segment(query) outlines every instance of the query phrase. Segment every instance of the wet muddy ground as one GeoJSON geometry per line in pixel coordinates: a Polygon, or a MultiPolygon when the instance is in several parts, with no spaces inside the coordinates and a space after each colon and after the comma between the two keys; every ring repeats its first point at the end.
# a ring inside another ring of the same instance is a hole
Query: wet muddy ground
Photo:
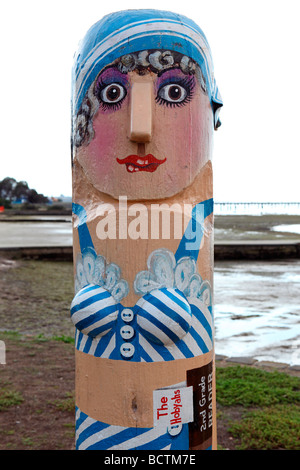
{"type": "Polygon", "coordinates": [[[277,262],[251,261],[220,261],[215,263],[214,280],[215,302],[215,330],[216,351],[220,354],[235,356],[251,356],[259,360],[267,360],[286,363],[291,365],[300,364],[300,260],[282,260],[277,262]]]}
{"type": "MultiPolygon", "coordinates": [[[[300,215],[267,215],[261,216],[239,215],[216,215],[214,229],[215,242],[220,243],[234,241],[282,241],[286,240],[300,242],[300,215]]],[[[71,216],[14,216],[0,215],[0,247],[35,246],[72,246],[72,233],[71,216]]]]}

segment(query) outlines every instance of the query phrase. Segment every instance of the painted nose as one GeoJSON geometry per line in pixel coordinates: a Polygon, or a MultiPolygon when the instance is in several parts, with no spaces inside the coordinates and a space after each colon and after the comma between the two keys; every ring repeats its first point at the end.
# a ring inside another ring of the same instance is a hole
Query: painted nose
{"type": "Polygon", "coordinates": [[[152,94],[153,84],[149,82],[137,82],[132,85],[131,94],[130,122],[129,131],[129,136],[130,140],[140,143],[145,143],[150,141],[152,136],[152,94]]]}

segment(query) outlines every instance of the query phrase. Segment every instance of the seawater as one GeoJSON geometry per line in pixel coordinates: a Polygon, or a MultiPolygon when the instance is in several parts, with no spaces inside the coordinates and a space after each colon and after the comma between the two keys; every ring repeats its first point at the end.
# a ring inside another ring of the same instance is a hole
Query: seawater
{"type": "Polygon", "coordinates": [[[214,305],[215,327],[215,348],[217,354],[234,357],[239,356],[251,356],[259,360],[282,362],[292,365],[300,365],[300,260],[283,260],[278,262],[258,261],[232,261],[216,262],[214,270],[214,305]]]}
{"type": "Polygon", "coordinates": [[[46,217],[41,216],[32,220],[32,217],[24,217],[21,221],[17,219],[14,221],[0,221],[0,248],[25,247],[72,246],[72,226],[71,217],[67,218],[61,217],[54,220],[46,216],[46,217]]]}
{"type": "MultiPolygon", "coordinates": [[[[300,259],[276,261],[239,261],[215,262],[214,273],[215,348],[217,353],[226,356],[251,356],[259,360],[282,362],[292,365],[300,365],[300,259]]],[[[215,215],[263,216],[274,215],[274,221],[278,215],[300,216],[300,202],[276,203],[216,202],[214,206],[215,215]]],[[[233,229],[221,229],[215,231],[215,239],[223,240],[226,234],[228,238],[242,241],[248,238],[260,240],[274,239],[273,233],[281,233],[276,238],[284,240],[286,235],[292,233],[296,241],[300,232],[300,224],[294,223],[270,226],[268,231],[254,232],[250,221],[248,231],[233,229]]]]}

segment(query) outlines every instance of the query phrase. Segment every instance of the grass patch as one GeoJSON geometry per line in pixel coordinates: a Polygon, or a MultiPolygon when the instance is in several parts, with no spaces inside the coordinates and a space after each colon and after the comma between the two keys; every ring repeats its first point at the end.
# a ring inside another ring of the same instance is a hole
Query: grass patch
{"type": "MultiPolygon", "coordinates": [[[[73,337],[62,334],[62,335],[47,336],[43,333],[41,333],[33,337],[33,341],[37,342],[38,343],[48,342],[53,340],[56,341],[60,341],[69,344],[75,344],[75,338],[73,337]]],[[[20,339],[22,336],[23,335],[19,335],[20,339]]]]}
{"type": "Polygon", "coordinates": [[[6,331],[0,331],[0,339],[4,340],[17,341],[21,339],[22,338],[22,334],[16,331],[8,331],[4,330],[6,331]]]}
{"type": "Polygon", "coordinates": [[[24,444],[26,446],[30,447],[34,447],[35,444],[31,437],[22,437],[22,444],[24,444]]]}
{"type": "Polygon", "coordinates": [[[248,411],[244,416],[241,422],[232,423],[228,430],[234,437],[239,439],[240,443],[237,447],[238,450],[245,450],[249,449],[256,450],[273,450],[277,449],[296,450],[300,450],[300,444],[299,440],[300,430],[300,406],[291,405],[276,405],[258,410],[248,411]]]}
{"type": "Polygon", "coordinates": [[[217,403],[223,407],[221,413],[228,423],[227,431],[236,439],[236,450],[273,450],[277,449],[300,450],[299,436],[300,432],[300,379],[278,371],[270,372],[246,366],[233,366],[216,369],[216,385],[217,403]]]}
{"type": "Polygon", "coordinates": [[[62,333],[72,335],[73,327],[70,317],[70,307],[74,294],[74,282],[73,263],[64,261],[60,262],[33,260],[22,260],[12,269],[8,269],[1,272],[1,281],[2,295],[0,309],[0,323],[3,329],[17,331],[33,335],[43,334],[46,336],[60,335],[62,333]],[[13,311],[13,315],[7,315],[9,311],[13,311]]]}
{"type": "Polygon", "coordinates": [[[19,405],[23,402],[23,398],[21,394],[17,391],[11,387],[11,385],[7,382],[0,381],[0,412],[5,410],[13,406],[19,405]]]}
{"type": "Polygon", "coordinates": [[[217,368],[216,374],[217,388],[217,400],[221,405],[226,406],[241,405],[245,407],[256,406],[268,406],[281,403],[300,403],[300,381],[298,377],[294,377],[277,371],[269,372],[254,368],[242,366],[231,366],[233,367],[217,368]]]}
{"type": "Polygon", "coordinates": [[[63,399],[56,400],[54,404],[60,411],[64,411],[74,413],[75,411],[75,400],[74,393],[68,392],[70,393],[67,393],[65,398],[63,399]]]}
{"type": "Polygon", "coordinates": [[[70,336],[62,335],[58,336],[53,336],[52,339],[56,341],[61,341],[68,344],[75,344],[75,338],[70,336]]]}
{"type": "Polygon", "coordinates": [[[33,340],[38,343],[46,342],[50,340],[51,339],[47,337],[42,333],[39,334],[33,337],[33,340]]]}

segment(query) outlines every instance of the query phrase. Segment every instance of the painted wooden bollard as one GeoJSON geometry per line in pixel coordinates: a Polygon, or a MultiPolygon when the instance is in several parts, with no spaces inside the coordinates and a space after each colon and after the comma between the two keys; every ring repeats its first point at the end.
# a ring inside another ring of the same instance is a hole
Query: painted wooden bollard
{"type": "Polygon", "coordinates": [[[213,217],[212,152],[213,132],[219,125],[218,112],[222,102],[215,82],[210,48],[201,29],[188,18],[169,12],[153,10],[127,10],[108,15],[91,27],[80,45],[74,64],[72,109],[73,227],[75,294],[71,307],[71,317],[75,327],[76,380],[76,449],[161,450],[216,449],[216,432],[213,309],[213,217]]]}

